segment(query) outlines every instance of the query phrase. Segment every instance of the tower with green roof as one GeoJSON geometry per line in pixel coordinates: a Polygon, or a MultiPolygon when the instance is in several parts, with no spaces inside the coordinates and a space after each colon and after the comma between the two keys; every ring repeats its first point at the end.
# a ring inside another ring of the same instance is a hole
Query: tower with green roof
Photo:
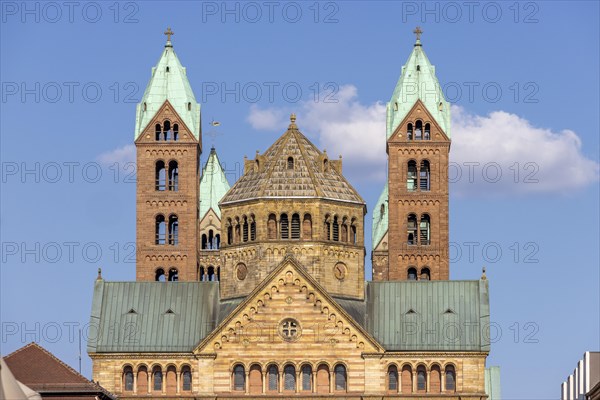
{"type": "Polygon", "coordinates": [[[372,242],[373,280],[449,280],[448,233],[448,187],[447,174],[450,145],[450,107],[444,96],[433,66],[424,52],[420,38],[422,31],[418,27],[414,32],[417,36],[412,52],[402,69],[400,76],[387,107],[386,128],[388,163],[388,180],[373,211],[372,242]]]}
{"type": "Polygon", "coordinates": [[[201,151],[201,112],[187,77],[187,72],[177,57],[170,39],[173,32],[169,29],[165,33],[168,38],[157,64],[152,70],[151,76],[141,101],[137,106],[134,134],[137,155],[136,252],[136,278],[141,281],[168,280],[197,280],[198,249],[199,179],[199,162],[201,151]]]}

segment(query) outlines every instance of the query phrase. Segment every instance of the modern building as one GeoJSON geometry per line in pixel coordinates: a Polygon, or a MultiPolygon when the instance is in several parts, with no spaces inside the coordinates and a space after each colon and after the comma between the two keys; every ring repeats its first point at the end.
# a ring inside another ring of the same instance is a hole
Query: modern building
{"type": "Polygon", "coordinates": [[[573,372],[561,386],[561,400],[600,400],[600,352],[588,352],[584,353],[583,357],[577,364],[577,366],[573,372]]]}
{"type": "Polygon", "coordinates": [[[145,397],[193,398],[326,397],[357,399],[442,396],[448,399],[499,399],[485,389],[499,384],[498,372],[486,372],[486,360],[491,348],[486,332],[490,322],[489,283],[484,273],[477,281],[449,281],[448,238],[448,156],[450,148],[450,107],[443,97],[433,67],[423,50],[417,28],[417,39],[388,105],[387,125],[388,181],[376,207],[373,225],[373,281],[366,282],[364,229],[367,204],[343,174],[342,159],[332,159],[301,132],[301,123],[293,113],[279,138],[268,149],[244,161],[244,173],[230,188],[214,148],[200,173],[200,157],[202,150],[201,109],[169,37],[138,107],[134,138],[137,151],[137,280],[133,282],[108,282],[99,274],[94,290],[91,323],[98,328],[98,335],[88,342],[88,352],[93,362],[93,378],[122,399],[145,397]]]}

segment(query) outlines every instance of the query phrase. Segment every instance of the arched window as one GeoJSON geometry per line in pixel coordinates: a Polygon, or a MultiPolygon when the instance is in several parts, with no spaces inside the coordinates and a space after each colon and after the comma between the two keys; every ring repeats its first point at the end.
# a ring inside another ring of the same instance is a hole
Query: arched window
{"type": "Polygon", "coordinates": [[[330,378],[329,367],[325,364],[320,364],[317,369],[317,393],[321,394],[330,392],[330,378]]]}
{"type": "Polygon", "coordinates": [[[329,165],[328,163],[328,159],[324,159],[323,162],[323,170],[324,172],[328,172],[329,165]]]}
{"type": "Polygon", "coordinates": [[[356,218],[352,218],[351,225],[351,242],[354,244],[358,243],[357,242],[357,233],[356,218]]]}
{"type": "Polygon", "coordinates": [[[415,214],[409,214],[407,220],[407,244],[410,245],[416,245],[417,243],[417,219],[415,214]]]}
{"type": "Polygon", "coordinates": [[[231,224],[231,220],[228,221],[227,230],[227,242],[228,244],[232,244],[233,242],[233,228],[231,224]]]}
{"type": "Polygon", "coordinates": [[[158,141],[161,139],[161,126],[160,124],[156,124],[155,127],[155,140],[158,141]]]}
{"type": "Polygon", "coordinates": [[[348,242],[348,231],[347,218],[344,217],[342,221],[341,230],[341,241],[344,242],[348,242]]]}
{"type": "Polygon", "coordinates": [[[419,189],[422,191],[429,191],[430,189],[430,165],[429,161],[425,160],[423,160],[420,165],[419,176],[419,189]]]}
{"type": "Polygon", "coordinates": [[[179,129],[178,124],[174,124],[173,127],[173,139],[174,141],[178,141],[178,139],[179,129]]]}
{"type": "Polygon", "coordinates": [[[294,169],[294,161],[293,157],[288,157],[287,162],[287,169],[292,170],[294,169]]]}
{"type": "Polygon", "coordinates": [[[332,240],[337,241],[339,241],[339,225],[338,218],[336,215],[333,219],[333,227],[332,232],[333,230],[332,240]]]}
{"type": "Polygon", "coordinates": [[[346,371],[346,367],[341,364],[337,364],[334,369],[335,381],[335,390],[338,391],[346,391],[347,379],[346,371]]]}
{"type": "Polygon", "coordinates": [[[311,215],[309,214],[305,214],[304,216],[303,223],[303,227],[302,238],[306,240],[308,239],[312,239],[312,222],[311,215]]]}
{"type": "Polygon", "coordinates": [[[215,237],[214,241],[215,247],[213,247],[213,249],[218,250],[220,247],[220,234],[216,234],[215,237]]]}
{"type": "Polygon", "coordinates": [[[408,162],[407,167],[407,190],[410,191],[415,191],[417,188],[417,172],[416,161],[412,160],[408,162]]]}
{"type": "Polygon", "coordinates": [[[215,281],[215,270],[213,266],[209,266],[207,269],[207,281],[215,281]]]}
{"type": "Polygon", "coordinates": [[[169,244],[172,245],[178,245],[178,230],[179,232],[178,217],[175,215],[170,215],[169,218],[169,244]]]}
{"type": "Polygon", "coordinates": [[[301,370],[301,383],[302,385],[301,390],[304,391],[312,391],[312,367],[309,365],[304,365],[301,370]]]}
{"type": "Polygon", "coordinates": [[[209,230],[208,239],[208,249],[215,249],[214,242],[214,233],[212,229],[209,230]]]}
{"type": "Polygon", "coordinates": [[[255,241],[256,239],[256,224],[255,217],[256,216],[252,215],[250,217],[250,239],[251,241],[255,241]]]}
{"type": "Polygon", "coordinates": [[[383,204],[381,204],[380,209],[380,218],[383,218],[385,213],[385,205],[383,204]]]}
{"type": "Polygon", "coordinates": [[[415,139],[418,140],[422,140],[422,122],[423,121],[417,120],[415,126],[415,139]]]}
{"type": "Polygon", "coordinates": [[[171,139],[172,133],[170,121],[166,120],[164,123],[163,128],[163,132],[165,142],[166,141],[171,139]]]}
{"type": "Polygon", "coordinates": [[[420,280],[430,280],[430,272],[429,268],[426,267],[421,269],[420,280]]]}
{"type": "Polygon", "coordinates": [[[169,270],[168,281],[178,281],[178,271],[176,268],[172,268],[169,270]]]}
{"type": "Polygon", "coordinates": [[[134,380],[133,371],[131,366],[127,366],[124,368],[123,377],[123,385],[124,391],[133,391],[134,387],[134,380]]]}
{"type": "Polygon", "coordinates": [[[262,379],[262,373],[260,365],[255,364],[250,367],[249,374],[249,394],[260,394],[263,392],[262,379]]]}
{"type": "Polygon", "coordinates": [[[268,234],[268,239],[272,240],[277,238],[277,225],[276,218],[275,214],[270,214],[268,218],[267,226],[268,234]]]}
{"type": "Polygon", "coordinates": [[[434,393],[440,393],[441,391],[441,373],[440,368],[438,365],[434,365],[431,367],[430,376],[430,385],[429,392],[434,393]]]}
{"type": "Polygon", "coordinates": [[[163,375],[160,366],[155,366],[153,369],[152,377],[153,383],[153,391],[162,391],[163,379],[163,375]]]}
{"type": "Polygon", "coordinates": [[[417,280],[417,269],[412,267],[408,269],[408,273],[407,278],[409,280],[417,280]]]}
{"type": "Polygon", "coordinates": [[[425,125],[424,135],[424,139],[426,140],[430,140],[430,125],[431,124],[427,123],[425,125]]]}
{"type": "Polygon", "coordinates": [[[243,242],[247,242],[249,238],[249,226],[248,221],[246,216],[244,216],[242,217],[243,223],[243,238],[242,236],[243,242]]]}
{"type": "Polygon", "coordinates": [[[238,217],[237,216],[235,220],[234,231],[234,242],[236,243],[240,243],[241,239],[241,227],[240,222],[238,217]]]}
{"type": "Polygon", "coordinates": [[[148,372],[146,367],[144,366],[140,366],[139,368],[138,366],[137,379],[137,393],[143,395],[148,393],[148,372]]]}
{"type": "Polygon", "coordinates": [[[278,369],[276,365],[271,365],[268,367],[267,374],[267,383],[268,385],[267,390],[271,392],[277,392],[278,390],[278,384],[279,378],[278,369]]]}
{"type": "Polygon", "coordinates": [[[403,394],[412,393],[413,391],[413,381],[412,370],[411,366],[407,365],[406,365],[402,367],[401,380],[401,391],[403,394]]]}
{"type": "Polygon", "coordinates": [[[427,376],[425,366],[421,365],[417,367],[417,390],[420,391],[425,391],[427,386],[427,376]]]}
{"type": "Polygon", "coordinates": [[[233,370],[233,390],[238,391],[245,391],[245,370],[243,365],[239,364],[236,364],[233,370]]]}
{"type": "Polygon", "coordinates": [[[421,217],[419,228],[419,241],[421,245],[429,245],[430,243],[430,218],[428,214],[423,214],[421,217]]]}
{"type": "Polygon", "coordinates": [[[173,160],[169,162],[169,190],[172,191],[178,191],[178,165],[177,161],[173,160]]]}
{"type": "Polygon", "coordinates": [[[158,268],[155,272],[155,281],[159,281],[162,282],[166,281],[166,277],[165,272],[163,268],[158,268]]]}
{"type": "Polygon", "coordinates": [[[450,365],[449,365],[445,367],[445,390],[449,390],[454,391],[456,387],[456,375],[454,366],[450,365]]]}
{"type": "Polygon", "coordinates": [[[187,106],[188,111],[191,111],[191,102],[189,102],[188,101],[187,106]]]}
{"type": "Polygon", "coordinates": [[[159,191],[163,191],[166,190],[166,173],[165,162],[161,160],[158,160],[155,165],[155,190],[159,191]]]}
{"type": "Polygon", "coordinates": [[[160,214],[155,217],[155,244],[160,245],[164,245],[166,242],[166,224],[164,215],[160,214]]]}
{"type": "Polygon", "coordinates": [[[280,219],[280,231],[281,239],[289,239],[289,222],[287,214],[281,214],[280,219]]]}
{"type": "Polygon", "coordinates": [[[199,280],[201,281],[205,281],[207,280],[207,276],[205,272],[205,268],[203,267],[199,267],[199,280]]]}
{"type": "Polygon", "coordinates": [[[207,236],[206,234],[202,234],[201,239],[201,249],[203,250],[207,250],[209,245],[208,246],[207,236]]]}
{"type": "Polygon", "coordinates": [[[292,215],[291,228],[291,238],[294,239],[300,239],[300,218],[299,214],[296,213],[292,215]]]}
{"type": "Polygon", "coordinates": [[[166,394],[169,395],[175,395],[177,391],[177,374],[176,370],[174,366],[170,366],[167,368],[165,380],[166,386],[166,394]]]}
{"type": "Polygon", "coordinates": [[[388,391],[393,392],[397,392],[398,390],[398,371],[396,366],[391,364],[388,368],[387,376],[388,386],[388,391]]]}
{"type": "Polygon", "coordinates": [[[412,140],[414,139],[413,132],[413,124],[411,123],[410,122],[407,126],[407,136],[408,140],[412,140]]]}
{"type": "Polygon", "coordinates": [[[331,217],[328,215],[325,216],[324,227],[324,239],[327,240],[331,240],[331,217]]]}
{"type": "Polygon", "coordinates": [[[220,267],[217,267],[216,280],[219,281],[220,281],[220,267]]]}
{"type": "Polygon", "coordinates": [[[192,385],[192,375],[191,370],[189,366],[183,366],[182,371],[182,390],[185,391],[191,391],[192,385]]]}
{"type": "Polygon", "coordinates": [[[296,390],[296,376],[295,367],[292,365],[286,365],[284,368],[284,376],[283,380],[284,386],[283,390],[286,391],[292,391],[292,392],[296,390]]]}

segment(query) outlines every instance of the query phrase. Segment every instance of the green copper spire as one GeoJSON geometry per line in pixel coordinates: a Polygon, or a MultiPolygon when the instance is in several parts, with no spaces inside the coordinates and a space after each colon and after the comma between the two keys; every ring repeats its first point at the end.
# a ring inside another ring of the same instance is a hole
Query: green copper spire
{"type": "Polygon", "coordinates": [[[152,74],[141,101],[137,106],[136,113],[135,140],[155,116],[160,107],[168,100],[197,140],[201,136],[201,119],[200,104],[197,103],[186,74],[186,68],[182,66],[173,48],[170,38],[173,33],[169,28],[165,33],[168,37],[164,50],[157,64],[152,70],[152,74]]]}
{"type": "Polygon", "coordinates": [[[200,183],[200,199],[199,212],[200,216],[199,220],[201,221],[211,208],[220,219],[221,213],[218,204],[230,187],[218,158],[214,146],[210,152],[208,159],[203,169],[202,176],[200,183]]]}
{"type": "Polygon", "coordinates": [[[449,104],[444,98],[442,89],[435,74],[435,67],[431,64],[422,48],[420,37],[422,30],[418,27],[414,32],[417,37],[413,50],[406,63],[402,68],[401,74],[390,101],[387,105],[387,139],[391,136],[419,98],[424,103],[428,111],[447,136],[450,137],[450,109],[449,104]]]}
{"type": "Polygon", "coordinates": [[[388,209],[388,183],[386,182],[385,186],[381,194],[373,211],[372,236],[372,249],[375,250],[385,235],[388,230],[388,222],[389,218],[388,209]]]}

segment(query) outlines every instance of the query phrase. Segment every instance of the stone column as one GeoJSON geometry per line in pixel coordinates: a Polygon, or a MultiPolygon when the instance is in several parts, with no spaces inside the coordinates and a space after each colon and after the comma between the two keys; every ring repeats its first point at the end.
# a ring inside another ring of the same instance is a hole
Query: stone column
{"type": "Polygon", "coordinates": [[[333,393],[334,391],[335,385],[335,381],[334,383],[335,377],[333,369],[332,371],[330,371],[330,389],[329,387],[330,393],[333,393]]]}
{"type": "Polygon", "coordinates": [[[417,374],[416,370],[413,370],[412,373],[412,392],[415,393],[417,392],[417,374]]]}
{"type": "Polygon", "coordinates": [[[266,391],[267,385],[266,387],[267,372],[265,371],[260,373],[262,374],[262,393],[266,393],[266,391]]]}
{"type": "Polygon", "coordinates": [[[152,390],[152,370],[151,372],[147,374],[148,383],[147,388],[148,394],[150,394],[152,390]]]}
{"type": "Polygon", "coordinates": [[[135,371],[135,373],[133,375],[133,393],[136,394],[137,394],[137,372],[139,371],[135,371]]]}
{"type": "Polygon", "coordinates": [[[176,394],[179,394],[180,392],[181,373],[181,369],[180,371],[176,371],[176,394]]]}
{"type": "Polygon", "coordinates": [[[244,371],[245,375],[245,393],[248,394],[249,392],[249,384],[250,386],[249,379],[249,370],[246,370],[244,371]]]}

